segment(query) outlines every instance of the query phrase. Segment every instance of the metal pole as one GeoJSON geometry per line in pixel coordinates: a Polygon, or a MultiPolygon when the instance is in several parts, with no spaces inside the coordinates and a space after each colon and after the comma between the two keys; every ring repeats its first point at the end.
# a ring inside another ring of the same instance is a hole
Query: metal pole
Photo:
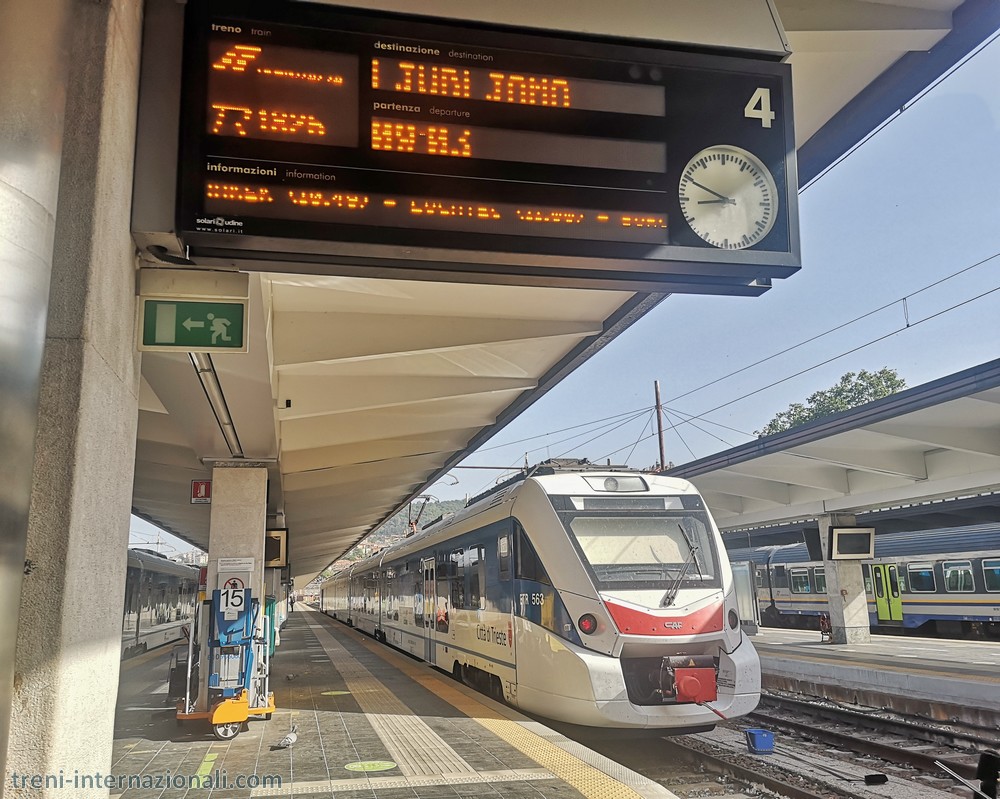
{"type": "Polygon", "coordinates": [[[659,471],[665,470],[666,466],[662,417],[662,410],[659,381],[654,381],[656,415],[658,435],[659,451],[659,471]]]}
{"type": "Polygon", "coordinates": [[[196,635],[200,633],[198,619],[200,613],[201,607],[200,603],[196,603],[195,609],[189,626],[188,649],[188,654],[186,668],[185,696],[183,713],[191,713],[192,707],[190,692],[191,690],[191,680],[193,663],[194,643],[196,635]]]}

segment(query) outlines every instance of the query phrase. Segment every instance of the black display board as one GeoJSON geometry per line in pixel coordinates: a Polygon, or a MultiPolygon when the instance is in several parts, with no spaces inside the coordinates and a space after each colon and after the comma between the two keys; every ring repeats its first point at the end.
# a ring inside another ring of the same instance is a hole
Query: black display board
{"type": "Polygon", "coordinates": [[[454,279],[629,287],[704,283],[711,293],[754,293],[740,288],[794,272],[799,264],[789,67],[772,61],[413,19],[300,3],[246,4],[191,0],[186,8],[177,230],[194,253],[310,263],[313,271],[356,274],[367,263],[380,266],[379,276],[453,273],[454,279]]]}

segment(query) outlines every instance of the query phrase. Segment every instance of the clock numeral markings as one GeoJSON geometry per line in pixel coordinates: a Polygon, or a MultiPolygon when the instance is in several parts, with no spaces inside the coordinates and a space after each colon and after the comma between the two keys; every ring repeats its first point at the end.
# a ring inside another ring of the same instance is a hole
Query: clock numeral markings
{"type": "Polygon", "coordinates": [[[759,119],[763,128],[771,128],[776,115],[771,109],[771,100],[770,89],[762,87],[756,89],[744,108],[744,117],[750,119],[759,119]]]}
{"type": "Polygon", "coordinates": [[[677,191],[681,213],[693,233],[712,246],[729,250],[745,249],[756,245],[769,235],[775,222],[777,203],[777,188],[766,167],[753,154],[731,145],[720,145],[696,154],[682,171],[677,191]]]}

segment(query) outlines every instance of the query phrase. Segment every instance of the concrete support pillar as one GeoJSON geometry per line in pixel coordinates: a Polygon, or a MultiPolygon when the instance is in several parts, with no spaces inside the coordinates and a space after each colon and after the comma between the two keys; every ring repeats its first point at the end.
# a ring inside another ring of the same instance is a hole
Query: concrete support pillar
{"type": "Polygon", "coordinates": [[[861,563],[857,560],[830,560],[828,548],[829,528],[833,526],[853,526],[857,523],[853,514],[831,514],[818,517],[819,532],[824,554],[824,564],[829,602],[831,629],[831,641],[836,644],[870,643],[870,626],[861,563]]]}
{"type": "MultiPolygon", "coordinates": [[[[259,624],[262,628],[264,593],[264,543],[267,507],[267,470],[251,462],[244,465],[235,461],[214,467],[213,474],[207,576],[207,599],[211,598],[212,590],[218,587],[219,559],[241,559],[252,560],[247,587],[251,588],[253,598],[260,601],[262,610],[259,624]]],[[[208,709],[207,681],[209,676],[208,649],[204,644],[201,649],[200,667],[201,683],[197,708],[203,711],[208,709]]],[[[207,624],[203,629],[206,635],[208,631],[207,624]]],[[[203,634],[200,641],[206,642],[203,634]]]]}
{"type": "MultiPolygon", "coordinates": [[[[14,675],[4,797],[65,797],[67,789],[14,787],[9,776],[109,773],[121,646],[121,627],[138,411],[139,360],[135,348],[135,254],[129,228],[141,17],[141,3],[114,0],[106,3],[72,3],[65,106],[66,125],[60,148],[58,207],[54,225],[51,286],[38,408],[39,424],[35,445],[25,557],[29,562],[21,587],[17,636],[5,639],[1,648],[14,650],[14,675]]],[[[0,39],[25,46],[8,54],[15,60],[49,37],[48,2],[15,2],[26,14],[14,27],[5,4],[0,39]]],[[[10,325],[22,332],[40,321],[3,313],[0,328],[10,325]]],[[[25,131],[46,147],[62,126],[25,131]]],[[[72,788],[74,798],[107,797],[108,788],[72,788]]],[[[20,108],[4,105],[4,120],[35,107],[36,100],[28,96],[20,108]]],[[[16,167],[45,173],[53,164],[25,158],[16,167]]],[[[5,71],[0,92],[19,84],[18,72],[5,71]]],[[[18,281],[3,280],[1,294],[18,281]]],[[[4,460],[23,456],[4,449],[4,460]]]]}
{"type": "Polygon", "coordinates": [[[6,761],[15,664],[12,642],[16,640],[22,579],[24,575],[37,415],[61,161],[68,59],[67,38],[72,7],[70,0],[10,0],[4,3],[0,28],[0,166],[0,453],[0,609],[0,708],[0,780],[6,775],[6,761]]]}

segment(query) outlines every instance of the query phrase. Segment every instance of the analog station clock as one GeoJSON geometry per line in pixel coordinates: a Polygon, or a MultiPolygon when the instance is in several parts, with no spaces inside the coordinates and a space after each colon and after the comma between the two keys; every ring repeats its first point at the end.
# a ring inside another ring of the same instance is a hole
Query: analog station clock
{"type": "Polygon", "coordinates": [[[716,145],[700,151],[684,166],[679,184],[679,200],[682,214],[693,232],[712,246],[724,249],[745,249],[758,243],[769,233],[777,217],[778,193],[774,178],[762,162],[747,150],[731,145],[716,145]]]}

